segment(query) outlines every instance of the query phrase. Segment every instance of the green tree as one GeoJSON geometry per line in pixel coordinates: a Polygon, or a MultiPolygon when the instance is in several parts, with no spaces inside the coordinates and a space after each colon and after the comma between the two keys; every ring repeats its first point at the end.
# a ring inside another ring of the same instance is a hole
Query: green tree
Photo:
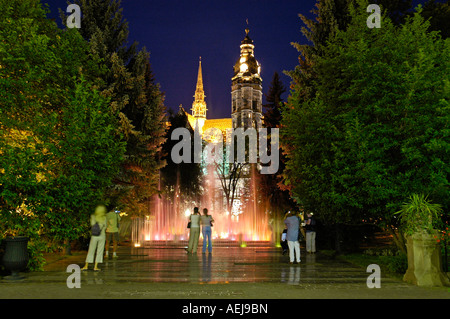
{"type": "Polygon", "coordinates": [[[286,88],[280,78],[279,74],[276,71],[273,76],[272,81],[270,85],[268,93],[265,95],[267,104],[263,105],[264,109],[264,127],[275,128],[279,126],[281,119],[281,105],[283,101],[282,95],[286,92],[286,88]]]}
{"type": "MultiPolygon", "coordinates": [[[[285,211],[294,209],[296,203],[291,198],[288,190],[284,187],[283,182],[282,175],[285,165],[286,158],[284,154],[279,154],[279,168],[277,173],[273,174],[259,174],[258,179],[260,191],[258,193],[262,195],[261,202],[266,206],[263,211],[269,211],[272,216],[272,222],[274,229],[281,232],[280,223],[285,211]]],[[[264,106],[264,126],[267,128],[280,128],[281,118],[281,108],[284,103],[282,95],[286,92],[286,88],[282,82],[278,73],[275,71],[266,98],[266,103],[264,106]]],[[[267,145],[270,145],[271,135],[269,132],[267,145]]],[[[275,233],[275,239],[279,238],[278,233],[275,233]]]]}
{"type": "MultiPolygon", "coordinates": [[[[333,38],[338,30],[345,30],[350,20],[348,13],[348,0],[318,0],[312,12],[315,16],[315,19],[311,19],[302,14],[298,14],[304,25],[301,29],[302,34],[309,41],[305,43],[292,42],[292,46],[300,53],[299,59],[299,63],[294,70],[286,72],[292,79],[290,87],[291,91],[291,95],[296,97],[289,104],[290,108],[299,109],[305,107],[303,103],[307,104],[307,102],[314,98],[317,90],[315,84],[317,77],[316,62],[318,58],[324,54],[327,41],[331,38],[333,38]]],[[[283,155],[289,158],[296,156],[297,150],[296,142],[293,140],[294,136],[285,135],[280,141],[283,155]]],[[[284,178],[282,187],[291,191],[293,186],[290,178],[284,178]]],[[[287,165],[283,170],[283,175],[290,175],[290,166],[287,165]]],[[[315,119],[310,124],[315,123],[315,119]]]]}
{"type": "MultiPolygon", "coordinates": [[[[123,191],[118,193],[121,194],[120,202],[130,210],[137,213],[142,212],[146,212],[148,208],[148,203],[155,194],[159,192],[158,186],[159,178],[159,170],[167,164],[163,158],[162,151],[162,146],[166,139],[166,119],[164,103],[164,97],[160,90],[159,85],[155,83],[149,60],[147,55],[144,63],[137,61],[132,63],[132,68],[140,66],[144,68],[143,80],[138,90],[142,95],[142,101],[135,103],[133,108],[127,108],[123,111],[134,126],[133,133],[128,136],[127,145],[127,159],[124,164],[121,177],[117,180],[119,184],[125,184],[125,188],[129,190],[124,195],[123,191]]],[[[136,69],[137,74],[142,72],[136,69]]],[[[143,54],[143,51],[138,54],[143,54]]]]}
{"type": "MultiPolygon", "coordinates": [[[[0,20],[0,98],[0,152],[0,173],[1,235],[25,235],[31,238],[30,247],[42,249],[43,240],[47,238],[59,244],[64,240],[76,239],[87,230],[88,215],[96,201],[100,200],[106,187],[116,172],[124,152],[124,146],[120,141],[120,136],[113,130],[117,125],[117,116],[108,109],[108,100],[100,95],[94,88],[97,79],[103,72],[97,59],[88,53],[88,45],[76,30],[59,30],[54,22],[47,18],[47,12],[37,0],[16,1],[0,1],[2,16],[0,20]]],[[[39,251],[33,250],[31,261],[35,267],[39,267],[39,251]]]]}
{"type": "MultiPolygon", "coordinates": [[[[298,97],[298,92],[294,90],[283,113],[283,126],[282,139],[287,139],[298,151],[289,155],[287,165],[287,182],[292,185],[293,193],[307,205],[319,209],[324,218],[336,222],[369,219],[382,222],[394,235],[397,222],[394,214],[405,199],[413,193],[428,193],[434,201],[443,205],[448,205],[448,166],[449,142],[448,135],[449,111],[449,41],[444,41],[434,32],[428,32],[428,25],[418,12],[400,27],[396,27],[387,16],[383,16],[383,27],[379,29],[370,29],[366,27],[367,14],[350,7],[350,13],[353,18],[346,31],[339,30],[324,49],[324,55],[317,58],[315,66],[317,77],[314,83],[317,93],[315,97],[305,102],[298,97]]],[[[358,1],[360,7],[366,6],[368,2],[358,1]]],[[[402,248],[401,237],[397,236],[399,247],[402,248]]]]}
{"type": "Polygon", "coordinates": [[[203,175],[201,163],[194,163],[194,131],[191,127],[184,109],[180,106],[180,110],[175,114],[170,114],[169,117],[170,128],[167,132],[166,141],[163,145],[164,158],[167,164],[164,168],[161,169],[161,180],[162,188],[167,198],[175,198],[178,196],[183,201],[193,200],[199,202],[202,194],[202,177],[203,175]],[[172,132],[178,128],[186,128],[190,131],[191,145],[191,159],[190,163],[174,163],[171,156],[171,152],[173,148],[180,141],[172,140],[171,138],[172,132]]]}
{"type": "MultiPolygon", "coordinates": [[[[112,112],[119,112],[119,120],[118,131],[123,135],[126,142],[126,152],[121,171],[114,180],[115,186],[110,192],[111,201],[115,204],[125,206],[132,213],[141,213],[146,211],[147,202],[158,190],[157,183],[159,176],[159,169],[164,166],[161,154],[161,148],[164,141],[166,120],[165,116],[164,97],[156,83],[150,67],[149,54],[145,48],[137,52],[137,41],[128,46],[128,24],[123,15],[123,11],[120,0],[107,1],[99,0],[78,0],[73,2],[81,6],[82,15],[80,32],[90,45],[90,52],[94,55],[99,57],[108,71],[102,78],[104,85],[100,87],[103,95],[110,98],[112,112]]],[[[64,22],[65,16],[61,11],[61,15],[64,22]]]]}
{"type": "Polygon", "coordinates": [[[58,118],[58,125],[61,129],[56,131],[60,140],[57,144],[52,142],[47,146],[50,157],[49,175],[46,179],[46,192],[48,201],[44,202],[46,207],[50,207],[53,214],[43,212],[43,230],[47,237],[51,237],[58,242],[75,240],[86,234],[88,214],[93,212],[96,204],[103,200],[105,192],[112,183],[113,176],[117,173],[125,150],[124,143],[120,141],[116,134],[117,119],[109,110],[109,101],[93,90],[82,80],[77,83],[75,88],[58,118]]]}
{"type": "Polygon", "coordinates": [[[295,86],[301,100],[307,100],[315,95],[315,90],[312,82],[316,75],[314,68],[316,57],[323,55],[323,48],[326,44],[328,39],[333,37],[337,30],[346,28],[349,20],[347,8],[347,4],[348,0],[318,0],[312,12],[316,17],[314,19],[310,19],[304,15],[298,14],[304,25],[301,29],[302,34],[306,37],[308,43],[303,44],[295,42],[291,44],[300,52],[299,63],[293,71],[286,72],[293,80],[291,90],[295,86]]]}
{"type": "Polygon", "coordinates": [[[390,19],[394,24],[399,25],[404,23],[406,17],[411,14],[412,6],[412,0],[375,0],[370,2],[371,3],[377,4],[381,6],[383,11],[390,19]]]}
{"type": "MultiPolygon", "coordinates": [[[[312,12],[316,17],[312,19],[300,13],[299,16],[303,24],[301,31],[308,42],[304,43],[293,42],[292,45],[300,52],[299,63],[293,71],[286,72],[293,80],[291,90],[294,85],[297,92],[298,90],[299,98],[306,100],[315,96],[315,89],[312,83],[317,75],[314,69],[316,58],[323,56],[326,45],[328,40],[333,38],[338,30],[346,30],[351,20],[349,9],[350,6],[358,8],[360,2],[353,0],[318,0],[312,12]]],[[[384,13],[397,21],[398,24],[403,21],[411,9],[411,0],[375,0],[370,3],[376,3],[380,5],[384,13]]],[[[359,9],[367,15],[366,10],[367,6],[359,7],[359,9]]]]}
{"type": "Polygon", "coordinates": [[[435,31],[440,31],[442,38],[447,39],[450,35],[450,4],[448,1],[442,2],[437,2],[434,0],[429,0],[424,4],[422,14],[425,19],[430,19],[430,30],[435,31]]]}

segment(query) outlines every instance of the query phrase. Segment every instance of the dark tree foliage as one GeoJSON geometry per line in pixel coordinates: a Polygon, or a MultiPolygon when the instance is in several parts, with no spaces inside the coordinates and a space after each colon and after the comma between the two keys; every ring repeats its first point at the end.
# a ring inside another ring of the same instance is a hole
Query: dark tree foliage
{"type": "MultiPolygon", "coordinates": [[[[265,194],[265,198],[268,202],[269,206],[269,210],[276,214],[279,217],[286,210],[292,209],[295,207],[294,202],[289,195],[288,191],[284,186],[282,182],[282,175],[284,168],[285,156],[280,153],[279,164],[279,168],[277,174],[262,174],[259,176],[260,186],[263,190],[260,193],[265,194]]],[[[272,81],[266,96],[266,103],[264,106],[264,126],[270,129],[273,128],[280,128],[281,118],[281,108],[284,102],[282,96],[286,92],[286,88],[282,82],[278,73],[276,71],[273,76],[272,81]]],[[[269,132],[267,145],[270,145],[271,134],[269,129],[269,132]]]]}
{"type": "Polygon", "coordinates": [[[268,93],[265,95],[267,104],[263,105],[264,109],[264,127],[274,128],[279,126],[281,119],[280,103],[283,103],[282,95],[286,92],[286,88],[282,82],[278,73],[276,71],[273,76],[272,81],[270,85],[268,93]]]}
{"type": "Polygon", "coordinates": [[[163,145],[164,158],[167,164],[164,168],[161,169],[161,188],[168,198],[173,198],[173,194],[177,193],[185,199],[188,198],[199,202],[200,197],[202,193],[202,168],[200,163],[194,163],[194,132],[190,125],[186,114],[181,107],[179,112],[174,114],[170,111],[169,120],[169,128],[166,135],[166,141],[163,145]],[[190,163],[185,163],[183,162],[178,164],[174,163],[171,157],[171,152],[173,148],[180,141],[171,139],[172,132],[177,128],[185,128],[189,130],[191,139],[191,159],[190,163]]]}
{"type": "Polygon", "coordinates": [[[402,24],[407,16],[411,15],[412,5],[412,0],[375,0],[369,3],[379,4],[383,11],[391,20],[394,24],[398,25],[402,24]]]}
{"type": "Polygon", "coordinates": [[[97,57],[89,53],[88,44],[76,30],[60,30],[47,16],[47,12],[38,0],[1,1],[0,6],[0,59],[0,165],[0,237],[7,235],[24,235],[30,238],[31,268],[38,268],[42,260],[38,257],[44,248],[43,243],[53,247],[61,245],[64,240],[72,240],[87,234],[88,217],[117,173],[125,151],[125,146],[116,130],[118,123],[117,113],[112,112],[109,107],[109,99],[99,94],[97,79],[104,75],[105,71],[97,57]]]}
{"type": "Polygon", "coordinates": [[[425,19],[430,19],[430,30],[436,31],[440,31],[441,36],[445,39],[450,36],[450,1],[442,1],[430,0],[424,4],[423,9],[422,15],[423,15],[425,19]]]}
{"type": "Polygon", "coordinates": [[[82,16],[80,32],[89,43],[91,52],[102,60],[108,72],[101,79],[103,83],[100,88],[105,96],[110,97],[111,103],[111,110],[119,112],[119,125],[117,130],[122,133],[127,144],[127,150],[121,173],[116,176],[115,184],[111,191],[111,198],[117,205],[125,205],[130,212],[139,213],[145,212],[148,206],[147,202],[158,190],[159,169],[165,164],[161,159],[161,146],[164,141],[165,128],[165,116],[164,97],[154,79],[149,60],[149,54],[145,48],[137,52],[137,42],[128,45],[128,24],[123,15],[123,11],[120,0],[105,1],[101,0],[78,0],[73,2],[81,6],[82,16]]]}
{"type": "MultiPolygon", "coordinates": [[[[441,39],[436,32],[428,32],[428,25],[419,12],[407,18],[401,28],[384,16],[382,29],[370,29],[366,27],[367,14],[354,7],[350,7],[351,22],[345,30],[338,30],[326,45],[321,56],[316,56],[313,64],[315,77],[312,82],[317,95],[306,100],[302,94],[304,88],[296,81],[287,104],[282,113],[282,140],[290,147],[284,175],[292,192],[304,205],[320,212],[322,217],[329,222],[340,223],[367,220],[380,223],[393,232],[397,231],[395,213],[405,199],[413,193],[423,193],[432,196],[433,201],[447,207],[449,203],[448,191],[449,185],[448,155],[449,147],[448,125],[449,121],[449,42],[441,39]]],[[[367,6],[367,1],[357,0],[360,7],[367,6]]]]}

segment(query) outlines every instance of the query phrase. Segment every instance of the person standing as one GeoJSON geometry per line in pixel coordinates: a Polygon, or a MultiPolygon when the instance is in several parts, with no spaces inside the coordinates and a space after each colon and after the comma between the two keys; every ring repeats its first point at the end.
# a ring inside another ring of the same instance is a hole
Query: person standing
{"type": "Polygon", "coordinates": [[[208,209],[204,207],[203,211],[203,215],[201,217],[202,232],[203,238],[203,242],[202,253],[206,253],[207,241],[208,239],[208,251],[211,255],[212,251],[212,247],[211,236],[212,232],[211,228],[214,222],[214,220],[212,216],[208,214],[208,209]]]}
{"type": "Polygon", "coordinates": [[[120,219],[119,212],[115,210],[112,210],[106,214],[107,225],[106,232],[106,258],[108,258],[109,254],[109,246],[112,238],[113,244],[113,258],[117,258],[117,254],[116,254],[118,242],[119,242],[119,225],[120,219]]]}
{"type": "Polygon", "coordinates": [[[293,264],[295,257],[297,263],[301,263],[300,254],[300,245],[298,239],[299,235],[300,219],[294,212],[289,212],[284,222],[287,227],[287,233],[286,238],[288,242],[290,260],[290,264],[293,264]]]}
{"type": "Polygon", "coordinates": [[[103,257],[105,242],[106,218],[106,206],[100,205],[96,208],[95,212],[91,217],[91,221],[92,233],[85,265],[81,270],[87,270],[89,263],[94,263],[94,271],[100,271],[97,264],[103,262],[103,257]],[[95,264],[94,261],[94,255],[95,257],[95,264]]]}
{"type": "Polygon", "coordinates": [[[285,228],[282,233],[281,240],[280,244],[282,248],[282,255],[285,255],[288,251],[288,244],[286,239],[287,237],[287,228],[285,228]]]}
{"type": "Polygon", "coordinates": [[[187,252],[190,253],[196,254],[199,240],[200,232],[200,216],[199,209],[200,208],[196,207],[194,209],[194,213],[190,215],[189,219],[190,223],[189,243],[188,245],[187,252]]]}
{"type": "Polygon", "coordinates": [[[306,235],[306,249],[307,253],[311,253],[312,254],[316,252],[316,247],[315,243],[316,237],[316,223],[315,218],[314,218],[312,213],[307,213],[307,217],[305,221],[306,235]]]}

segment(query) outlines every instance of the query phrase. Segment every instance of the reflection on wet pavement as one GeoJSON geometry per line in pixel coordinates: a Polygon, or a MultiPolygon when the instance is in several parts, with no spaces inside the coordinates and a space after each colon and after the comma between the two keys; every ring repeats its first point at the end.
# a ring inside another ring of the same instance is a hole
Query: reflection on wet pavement
{"type": "MultiPolygon", "coordinates": [[[[96,284],[130,282],[171,282],[206,283],[213,284],[217,283],[260,282],[284,283],[290,285],[307,284],[315,284],[352,283],[365,284],[367,274],[364,269],[357,268],[347,263],[316,254],[312,255],[302,251],[302,262],[298,264],[289,264],[289,257],[282,255],[280,250],[273,247],[261,248],[219,247],[215,248],[212,254],[187,254],[183,247],[158,248],[152,247],[120,247],[119,258],[115,259],[105,259],[104,263],[100,265],[101,272],[88,271],[82,272],[82,278],[88,283],[96,284]]],[[[52,276],[58,277],[57,273],[65,270],[68,264],[63,260],[47,268],[45,275],[45,282],[51,281],[52,276]]],[[[29,275],[29,281],[37,280],[45,274],[39,273],[29,275]]],[[[76,263],[83,265],[85,256],[80,256],[76,263]]]]}
{"type": "Polygon", "coordinates": [[[273,247],[215,247],[212,255],[206,254],[188,255],[183,247],[172,246],[134,248],[123,246],[119,247],[118,259],[106,259],[99,265],[102,270],[98,272],[93,271],[90,264],[90,270],[79,273],[81,289],[71,289],[67,284],[72,274],[67,273],[67,267],[72,264],[83,266],[86,256],[84,252],[65,257],[51,263],[45,267],[45,271],[26,273],[24,281],[19,283],[1,283],[0,298],[136,298],[177,299],[220,298],[253,299],[268,298],[283,299],[287,298],[302,299],[318,298],[322,299],[337,298],[377,299],[394,298],[441,298],[448,299],[450,296],[448,288],[436,289],[427,289],[408,284],[399,279],[393,279],[381,274],[381,289],[370,289],[367,285],[367,275],[365,267],[357,267],[345,262],[327,257],[323,254],[308,255],[302,250],[301,264],[289,264],[289,256],[282,256],[280,250],[273,247]]]}

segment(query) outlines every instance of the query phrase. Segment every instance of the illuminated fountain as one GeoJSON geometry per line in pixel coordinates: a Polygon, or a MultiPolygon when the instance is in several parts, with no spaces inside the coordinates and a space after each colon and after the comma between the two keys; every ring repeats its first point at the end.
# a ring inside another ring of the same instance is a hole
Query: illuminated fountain
{"type": "MultiPolygon", "coordinates": [[[[249,160],[252,164],[247,164],[245,174],[241,176],[233,189],[234,196],[225,196],[231,192],[222,183],[227,178],[234,175],[217,173],[213,164],[203,165],[204,173],[203,197],[197,203],[193,200],[187,200],[180,194],[175,193],[172,198],[157,198],[150,209],[147,218],[135,219],[133,228],[135,241],[138,245],[146,241],[187,241],[189,234],[187,227],[188,217],[196,205],[201,211],[206,207],[215,220],[212,232],[212,238],[216,241],[237,242],[244,246],[246,242],[257,241],[270,241],[272,236],[269,226],[268,214],[263,207],[262,202],[266,201],[267,194],[260,194],[257,190],[257,178],[255,162],[249,160]]],[[[215,145],[220,144],[225,140],[230,141],[228,129],[257,129],[262,128],[262,89],[261,66],[254,56],[254,44],[249,35],[249,30],[245,29],[246,34],[240,46],[240,57],[234,66],[231,89],[231,118],[210,120],[206,118],[207,107],[203,85],[202,64],[200,57],[194,101],[192,107],[192,115],[185,113],[191,126],[194,130],[194,145],[201,145],[206,143],[205,149],[211,146],[215,149],[215,145]],[[196,139],[199,135],[201,142],[197,144],[196,139]]],[[[248,148],[257,146],[257,141],[250,142],[249,136],[248,148]]],[[[180,112],[186,112],[180,105],[180,112]]],[[[245,137],[241,145],[245,145],[245,137]]],[[[199,149],[194,146],[194,152],[199,149]]],[[[202,156],[204,161],[208,156],[202,156]]],[[[221,146],[218,150],[224,150],[221,146]]],[[[230,139],[234,142],[234,137],[230,139]]]]}
{"type": "MultiPolygon", "coordinates": [[[[179,201],[177,195],[172,199],[156,197],[150,213],[144,218],[134,218],[132,228],[132,242],[137,246],[148,244],[162,244],[175,243],[186,244],[189,238],[188,219],[195,206],[199,207],[201,213],[205,207],[215,220],[212,230],[212,238],[215,243],[225,243],[246,246],[247,242],[267,242],[271,240],[271,233],[269,226],[268,214],[258,208],[257,184],[255,177],[241,179],[238,184],[239,190],[232,206],[231,212],[228,211],[223,190],[220,181],[210,168],[204,178],[204,194],[201,199],[200,203],[179,201]]],[[[200,235],[200,242],[203,236],[200,235]]]]}

